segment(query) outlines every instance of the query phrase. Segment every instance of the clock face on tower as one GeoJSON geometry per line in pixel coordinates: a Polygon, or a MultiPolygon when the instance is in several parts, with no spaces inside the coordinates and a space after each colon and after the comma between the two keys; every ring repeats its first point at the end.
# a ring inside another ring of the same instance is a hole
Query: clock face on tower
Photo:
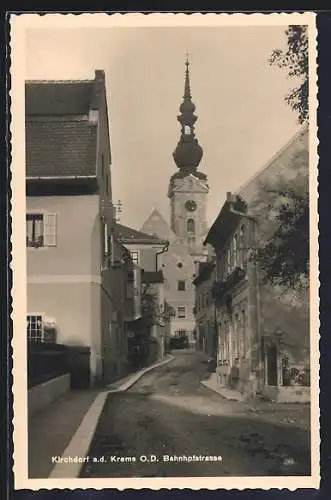
{"type": "Polygon", "coordinates": [[[196,202],[192,200],[188,200],[185,204],[185,207],[187,211],[192,212],[196,210],[197,206],[196,202]]]}

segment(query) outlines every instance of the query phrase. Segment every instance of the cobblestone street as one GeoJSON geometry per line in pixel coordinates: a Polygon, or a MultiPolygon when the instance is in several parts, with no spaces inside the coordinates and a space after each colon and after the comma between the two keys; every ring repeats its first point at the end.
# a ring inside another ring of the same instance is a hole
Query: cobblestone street
{"type": "Polygon", "coordinates": [[[206,476],[310,475],[310,465],[309,406],[303,405],[274,406],[267,403],[254,404],[229,401],[201,386],[200,381],[208,375],[206,360],[203,354],[190,351],[175,352],[176,358],[166,365],[162,366],[143,376],[129,391],[109,395],[102,413],[88,454],[89,460],[81,470],[81,477],[161,477],[206,476]]]}

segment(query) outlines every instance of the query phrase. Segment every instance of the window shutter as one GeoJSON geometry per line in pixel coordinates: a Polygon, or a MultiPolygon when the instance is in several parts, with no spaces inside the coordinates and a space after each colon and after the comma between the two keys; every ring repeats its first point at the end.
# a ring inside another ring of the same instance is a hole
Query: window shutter
{"type": "Polygon", "coordinates": [[[56,246],[57,242],[57,214],[48,213],[44,215],[44,242],[45,246],[56,246]]]}

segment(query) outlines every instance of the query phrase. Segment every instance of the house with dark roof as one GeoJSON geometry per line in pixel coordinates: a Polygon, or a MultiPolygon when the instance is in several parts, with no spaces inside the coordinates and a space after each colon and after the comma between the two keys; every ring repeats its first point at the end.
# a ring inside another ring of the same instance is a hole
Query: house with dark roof
{"type": "Polygon", "coordinates": [[[170,315],[166,315],[166,308],[164,288],[163,263],[163,259],[168,249],[169,242],[152,234],[148,234],[121,224],[117,223],[115,230],[116,238],[129,250],[132,261],[141,269],[141,320],[133,321],[129,326],[131,333],[131,344],[142,343],[141,349],[145,350],[145,362],[149,364],[154,361],[163,359],[165,352],[169,334],[170,315]]]}
{"type": "Polygon", "coordinates": [[[87,347],[90,351],[90,382],[108,383],[124,374],[127,367],[127,341],[124,324],[139,317],[140,312],[134,291],[138,286],[135,280],[140,277],[127,249],[114,236],[115,227],[111,180],[111,153],[104,71],[96,70],[94,79],[81,81],[27,81],[25,87],[26,175],[27,211],[26,215],[28,338],[30,342],[44,342],[50,339],[46,336],[47,324],[52,323],[54,331],[51,340],[61,344],[87,347]]]}

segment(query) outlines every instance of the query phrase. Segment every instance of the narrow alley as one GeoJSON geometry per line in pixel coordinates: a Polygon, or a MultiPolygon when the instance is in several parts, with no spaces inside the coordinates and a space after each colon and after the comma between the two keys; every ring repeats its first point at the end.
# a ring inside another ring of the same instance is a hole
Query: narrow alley
{"type": "Polygon", "coordinates": [[[305,475],[310,475],[309,405],[272,406],[261,403],[259,408],[252,408],[252,404],[226,400],[201,385],[200,381],[208,376],[208,366],[204,355],[193,351],[177,351],[173,361],[152,371],[141,378],[129,391],[109,395],[102,413],[88,454],[89,460],[81,470],[81,477],[151,477],[305,475]],[[291,420],[282,417],[290,412],[295,415],[291,420]]]}

